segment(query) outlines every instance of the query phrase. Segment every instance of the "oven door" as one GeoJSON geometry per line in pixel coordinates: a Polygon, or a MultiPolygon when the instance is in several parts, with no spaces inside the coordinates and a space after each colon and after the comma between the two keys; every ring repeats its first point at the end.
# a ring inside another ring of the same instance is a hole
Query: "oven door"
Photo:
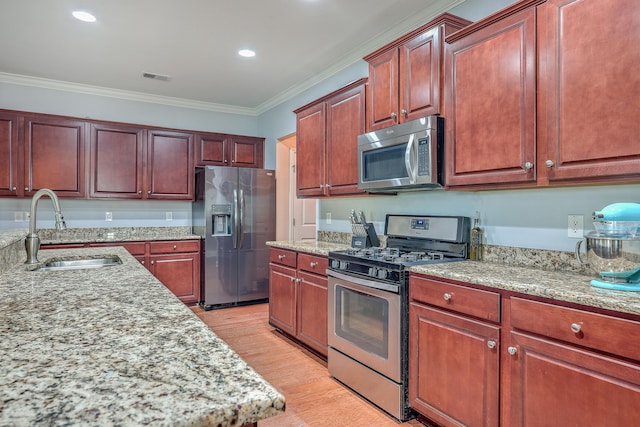
{"type": "Polygon", "coordinates": [[[328,345],[337,350],[396,382],[401,383],[401,328],[400,297],[397,286],[381,282],[353,277],[342,273],[328,270],[328,345]]]}

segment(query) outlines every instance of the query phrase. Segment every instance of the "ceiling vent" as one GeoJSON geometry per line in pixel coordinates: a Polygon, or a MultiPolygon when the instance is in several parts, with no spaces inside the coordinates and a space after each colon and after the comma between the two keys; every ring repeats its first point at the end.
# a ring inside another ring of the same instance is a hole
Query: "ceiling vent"
{"type": "Polygon", "coordinates": [[[153,79],[163,81],[168,81],[172,78],[170,76],[152,73],[144,72],[142,74],[143,79],[144,78],[153,79]]]}

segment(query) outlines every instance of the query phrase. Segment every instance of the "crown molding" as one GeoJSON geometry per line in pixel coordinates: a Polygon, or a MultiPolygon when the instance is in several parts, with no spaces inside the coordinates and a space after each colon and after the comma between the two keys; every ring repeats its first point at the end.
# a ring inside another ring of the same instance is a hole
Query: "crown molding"
{"type": "Polygon", "coordinates": [[[216,112],[257,116],[309,89],[335,74],[360,60],[369,53],[415,29],[439,15],[462,3],[467,0],[436,0],[419,13],[412,15],[391,29],[380,33],[377,37],[371,39],[355,48],[325,70],[302,82],[288,88],[274,97],[254,108],[204,102],[200,101],[135,92],[49,79],[0,72],[0,82],[5,83],[69,92],[149,103],[216,112]]]}

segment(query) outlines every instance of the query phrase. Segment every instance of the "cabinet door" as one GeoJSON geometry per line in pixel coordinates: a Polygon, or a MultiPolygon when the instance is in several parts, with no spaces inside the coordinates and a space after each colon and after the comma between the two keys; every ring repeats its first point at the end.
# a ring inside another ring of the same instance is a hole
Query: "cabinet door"
{"type": "Polygon", "coordinates": [[[320,103],[310,107],[303,111],[297,114],[296,138],[297,137],[296,157],[297,171],[296,169],[297,189],[297,197],[323,196],[325,192],[325,128],[326,118],[325,103],[320,103]]]}
{"type": "Polygon", "coordinates": [[[85,195],[85,121],[53,117],[37,116],[25,116],[24,163],[24,190],[26,196],[32,196],[38,189],[47,188],[53,190],[58,196],[81,197],[85,195]]]}
{"type": "Polygon", "coordinates": [[[445,183],[446,187],[481,185],[520,184],[535,183],[535,153],[536,57],[535,8],[528,8],[451,43],[447,52],[445,64],[446,72],[446,148],[445,183]]]}
{"type": "Polygon", "coordinates": [[[328,193],[332,195],[365,193],[357,188],[358,178],[357,139],[358,135],[365,133],[365,85],[360,85],[332,98],[327,101],[327,144],[326,148],[327,164],[327,177],[328,193]]]}
{"type": "Polygon", "coordinates": [[[510,420],[505,425],[534,427],[539,426],[625,426],[636,425],[640,419],[640,367],[573,347],[518,333],[510,332],[510,349],[515,350],[515,354],[509,355],[504,367],[510,372],[510,390],[504,390],[508,397],[505,406],[510,412],[510,420]]]}
{"type": "Polygon", "coordinates": [[[264,138],[249,137],[241,136],[229,136],[229,146],[231,153],[231,166],[238,167],[259,168],[263,167],[264,138]]]}
{"type": "Polygon", "coordinates": [[[271,324],[292,336],[295,336],[296,332],[296,270],[271,263],[270,268],[269,314],[269,320],[271,324]]]}
{"type": "Polygon", "coordinates": [[[173,199],[192,200],[194,193],[194,177],[193,134],[156,130],[149,130],[147,146],[147,199],[173,199]]]}
{"type": "Polygon", "coordinates": [[[367,126],[367,131],[371,131],[383,128],[398,123],[399,88],[398,73],[398,49],[394,48],[388,51],[368,60],[369,66],[369,76],[367,96],[367,110],[366,114],[367,126]]]}
{"type": "Polygon", "coordinates": [[[180,300],[186,304],[195,304],[199,302],[200,296],[200,259],[199,254],[186,254],[150,255],[150,270],[155,277],[177,296],[180,300]]]}
{"type": "Polygon", "coordinates": [[[410,303],[409,336],[409,393],[410,405],[419,412],[443,426],[497,426],[499,414],[499,347],[500,328],[487,324],[437,310],[414,302],[410,303]]]}
{"type": "Polygon", "coordinates": [[[101,124],[90,124],[90,198],[133,198],[138,199],[143,198],[143,164],[144,130],[136,127],[101,124]]]}
{"type": "Polygon", "coordinates": [[[18,169],[19,165],[19,152],[18,139],[19,119],[17,115],[6,113],[0,113],[0,196],[17,196],[21,190],[19,182],[18,184],[19,173],[18,169]]]}
{"type": "Polygon", "coordinates": [[[328,336],[327,309],[327,301],[328,297],[327,284],[328,281],[326,276],[298,272],[297,307],[297,330],[296,337],[302,342],[315,350],[321,354],[327,357],[328,336]]]}
{"type": "Polygon", "coordinates": [[[436,27],[420,35],[400,46],[399,51],[399,85],[400,95],[399,108],[400,122],[412,120],[429,115],[440,114],[440,89],[441,73],[440,69],[441,61],[441,27],[436,27]]]}
{"type": "Polygon", "coordinates": [[[205,166],[209,165],[216,166],[230,166],[228,156],[228,135],[224,134],[210,133],[205,134],[200,134],[196,136],[196,166],[205,166]]]}
{"type": "Polygon", "coordinates": [[[549,182],[578,180],[585,181],[602,181],[608,178],[633,178],[637,180],[640,175],[640,144],[636,141],[640,132],[640,73],[633,71],[640,69],[640,27],[638,19],[640,15],[640,3],[636,0],[550,0],[539,8],[539,29],[541,60],[540,69],[540,111],[539,141],[542,155],[538,167],[549,182]],[[542,164],[548,161],[551,166],[547,167],[542,164]]]}

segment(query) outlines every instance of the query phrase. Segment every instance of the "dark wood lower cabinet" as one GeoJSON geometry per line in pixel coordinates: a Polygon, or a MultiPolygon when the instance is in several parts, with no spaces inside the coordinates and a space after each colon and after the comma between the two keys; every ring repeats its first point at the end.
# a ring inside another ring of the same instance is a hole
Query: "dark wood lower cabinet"
{"type": "Polygon", "coordinates": [[[275,248],[270,249],[270,278],[269,321],[272,325],[320,355],[326,357],[328,345],[327,336],[328,329],[327,314],[327,277],[325,273],[328,263],[327,257],[275,248]]]}

